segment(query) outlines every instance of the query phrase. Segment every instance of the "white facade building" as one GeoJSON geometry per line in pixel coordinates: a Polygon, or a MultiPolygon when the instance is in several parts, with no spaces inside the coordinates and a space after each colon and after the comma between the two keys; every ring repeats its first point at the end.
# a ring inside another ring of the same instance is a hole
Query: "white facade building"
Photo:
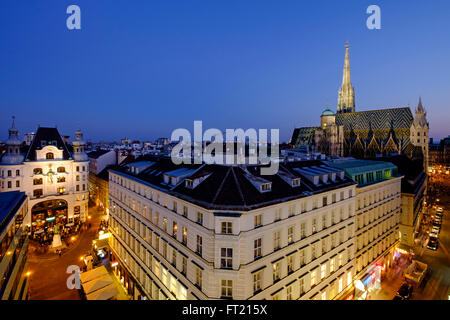
{"type": "MultiPolygon", "coordinates": [[[[150,160],[128,165],[123,171],[111,170],[109,191],[112,206],[110,212],[111,246],[116,273],[135,298],[166,299],[338,299],[352,288],[355,277],[355,252],[360,253],[355,247],[355,213],[357,192],[355,183],[344,175],[344,170],[329,167],[318,161],[307,161],[281,165],[279,175],[269,177],[257,175],[257,166],[235,167],[203,165],[175,166],[168,159],[150,160]]],[[[398,185],[396,178],[376,186],[382,190],[398,185]]],[[[396,219],[394,219],[380,229],[384,236],[396,219]]],[[[380,248],[384,253],[392,243],[387,241],[380,248]]],[[[379,219],[387,218],[384,213],[379,219]]]]}
{"type": "Polygon", "coordinates": [[[63,223],[86,220],[88,209],[88,178],[89,162],[84,150],[84,144],[81,131],[76,131],[76,139],[73,143],[73,152],[70,152],[56,128],[39,127],[30,146],[22,145],[13,121],[12,127],[9,131],[9,138],[6,144],[6,152],[0,160],[0,192],[12,191],[16,190],[25,192],[29,199],[28,203],[29,213],[25,224],[32,227],[33,232],[42,229],[48,223],[58,222],[63,223]]]}

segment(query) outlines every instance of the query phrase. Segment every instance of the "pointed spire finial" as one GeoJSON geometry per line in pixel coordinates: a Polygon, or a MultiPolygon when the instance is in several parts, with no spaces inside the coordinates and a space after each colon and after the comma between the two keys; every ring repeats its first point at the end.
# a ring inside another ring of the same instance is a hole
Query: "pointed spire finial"
{"type": "Polygon", "coordinates": [[[12,128],[15,128],[15,116],[12,116],[12,128]]]}
{"type": "Polygon", "coordinates": [[[351,112],[355,112],[354,89],[351,83],[350,67],[349,50],[349,44],[346,40],[345,51],[345,57],[343,73],[342,84],[338,96],[338,103],[337,112],[340,113],[351,112]]]}
{"type": "Polygon", "coordinates": [[[420,95],[419,97],[418,110],[421,111],[425,110],[423,108],[421,97],[420,95]]]}

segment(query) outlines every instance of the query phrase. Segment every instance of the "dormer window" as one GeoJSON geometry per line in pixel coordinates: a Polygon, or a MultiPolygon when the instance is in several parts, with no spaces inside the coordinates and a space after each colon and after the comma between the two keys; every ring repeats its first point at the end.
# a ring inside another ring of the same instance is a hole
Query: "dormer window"
{"type": "Polygon", "coordinates": [[[50,152],[46,153],[46,159],[54,159],[54,154],[50,152]]]}
{"type": "Polygon", "coordinates": [[[262,184],[261,185],[261,190],[262,192],[266,192],[271,190],[271,183],[264,183],[262,184]]]}
{"type": "Polygon", "coordinates": [[[295,187],[300,185],[300,178],[296,178],[292,179],[292,186],[295,187]]]}
{"type": "Polygon", "coordinates": [[[193,180],[186,179],[185,183],[186,187],[192,189],[193,187],[193,180]]]}

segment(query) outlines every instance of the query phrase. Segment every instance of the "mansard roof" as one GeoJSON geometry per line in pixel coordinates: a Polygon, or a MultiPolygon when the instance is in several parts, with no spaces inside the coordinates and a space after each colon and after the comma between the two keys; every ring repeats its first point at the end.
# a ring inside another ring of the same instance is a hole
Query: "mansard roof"
{"type": "MultiPolygon", "coordinates": [[[[145,156],[146,160],[154,162],[150,167],[137,174],[133,174],[124,166],[110,170],[126,178],[134,180],[210,210],[233,210],[246,211],[255,209],[328,191],[355,184],[351,179],[344,175],[342,179],[338,177],[333,181],[315,184],[311,182],[295,169],[302,168],[323,166],[328,167],[325,163],[317,160],[280,163],[280,170],[288,172],[290,176],[301,178],[300,186],[291,187],[279,174],[260,176],[260,165],[248,165],[234,166],[210,164],[174,165],[170,158],[145,156]],[[207,177],[194,188],[187,186],[182,180],[173,186],[164,182],[165,173],[181,168],[192,169],[192,174],[186,178],[193,179],[200,176],[207,177]],[[263,180],[272,185],[269,192],[260,192],[250,180],[256,181],[263,180]]],[[[317,173],[323,175],[324,169],[317,169],[323,173],[317,173]]],[[[313,175],[315,169],[309,169],[313,175]]]]}
{"type": "Polygon", "coordinates": [[[27,153],[24,161],[36,161],[36,150],[41,150],[43,145],[47,145],[48,143],[54,141],[55,145],[59,150],[63,150],[63,160],[71,160],[71,155],[67,146],[64,142],[59,133],[57,128],[45,127],[39,127],[27,153]]]}

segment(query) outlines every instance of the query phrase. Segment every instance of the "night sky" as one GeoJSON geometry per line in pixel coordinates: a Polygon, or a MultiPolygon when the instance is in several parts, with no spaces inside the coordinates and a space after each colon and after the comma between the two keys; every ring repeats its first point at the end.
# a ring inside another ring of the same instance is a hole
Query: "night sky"
{"type": "Polygon", "coordinates": [[[73,136],[79,124],[88,140],[118,140],[125,137],[149,140],[164,136],[169,138],[173,129],[181,127],[193,130],[193,120],[203,120],[203,128],[279,128],[281,141],[288,141],[295,126],[318,126],[320,113],[328,106],[336,111],[337,95],[341,83],[346,40],[350,41],[350,60],[357,111],[393,107],[416,106],[421,95],[430,125],[430,136],[439,139],[449,135],[450,69],[450,0],[418,1],[338,0],[322,1],[254,1],[184,0],[180,1],[58,0],[33,1],[1,0],[0,5],[0,140],[6,139],[13,114],[21,134],[36,130],[37,126],[57,126],[61,134],[73,136]],[[381,7],[381,30],[369,30],[366,26],[366,7],[374,3],[381,7]],[[66,9],[71,3],[81,7],[81,30],[67,30],[66,25],[66,9]]]}

